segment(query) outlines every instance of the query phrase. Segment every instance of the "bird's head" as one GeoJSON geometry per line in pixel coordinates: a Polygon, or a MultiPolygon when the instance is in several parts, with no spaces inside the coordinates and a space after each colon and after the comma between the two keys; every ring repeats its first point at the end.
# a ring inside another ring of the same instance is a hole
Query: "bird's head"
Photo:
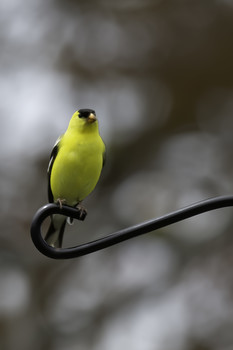
{"type": "Polygon", "coordinates": [[[77,111],[78,115],[78,117],[82,120],[83,120],[84,123],[88,123],[92,124],[93,123],[97,120],[95,111],[91,109],[81,109],[77,111]]]}
{"type": "Polygon", "coordinates": [[[97,120],[95,111],[91,109],[78,109],[73,115],[70,122],[70,126],[77,128],[81,131],[90,131],[94,129],[98,129],[98,122],[97,120]]]}

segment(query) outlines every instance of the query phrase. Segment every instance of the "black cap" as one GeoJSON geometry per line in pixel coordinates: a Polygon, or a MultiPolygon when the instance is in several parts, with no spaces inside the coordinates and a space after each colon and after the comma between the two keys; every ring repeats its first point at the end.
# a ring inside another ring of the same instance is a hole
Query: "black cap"
{"type": "Polygon", "coordinates": [[[91,109],[80,109],[78,110],[79,114],[79,118],[88,118],[90,114],[92,114],[96,115],[95,111],[91,109]]]}

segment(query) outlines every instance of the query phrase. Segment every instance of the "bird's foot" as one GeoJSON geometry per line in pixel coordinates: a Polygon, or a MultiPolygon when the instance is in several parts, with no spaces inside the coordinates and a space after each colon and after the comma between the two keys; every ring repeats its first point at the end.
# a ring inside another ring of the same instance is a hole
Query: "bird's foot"
{"type": "Polygon", "coordinates": [[[61,210],[64,203],[65,204],[66,204],[66,200],[64,199],[59,198],[56,200],[56,204],[58,204],[60,208],[61,210]]]}
{"type": "Polygon", "coordinates": [[[79,212],[79,220],[83,221],[85,218],[87,214],[87,210],[82,206],[81,206],[79,203],[76,207],[79,212]]]}

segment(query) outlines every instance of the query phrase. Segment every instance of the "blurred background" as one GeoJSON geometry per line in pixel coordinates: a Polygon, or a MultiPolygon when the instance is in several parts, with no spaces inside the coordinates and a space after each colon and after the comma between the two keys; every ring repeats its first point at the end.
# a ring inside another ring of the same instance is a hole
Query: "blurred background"
{"type": "Polygon", "coordinates": [[[123,349],[146,350],[230,350],[233,346],[233,281],[232,270],[233,256],[232,208],[218,210],[134,239],[97,253],[82,258],[66,261],[56,261],[41,255],[34,246],[30,237],[30,224],[35,211],[47,202],[47,180],[46,171],[51,150],[57,137],[64,132],[74,111],[80,108],[95,108],[99,121],[101,134],[107,146],[107,163],[97,189],[83,202],[89,213],[85,222],[77,222],[66,230],[65,245],[70,246],[105,235],[120,229],[167,213],[203,199],[233,193],[233,140],[232,136],[233,118],[233,0],[227,0],[84,0],[23,0],[0,0],[0,94],[0,136],[1,229],[0,234],[0,348],[4,350],[114,350],[123,349]]]}

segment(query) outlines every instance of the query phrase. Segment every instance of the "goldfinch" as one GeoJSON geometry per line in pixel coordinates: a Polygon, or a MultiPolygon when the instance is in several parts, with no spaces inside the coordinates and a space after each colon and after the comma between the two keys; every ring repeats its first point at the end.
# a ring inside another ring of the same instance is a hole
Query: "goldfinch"
{"type": "MultiPolygon", "coordinates": [[[[70,121],[66,132],[58,138],[52,150],[48,167],[48,194],[49,202],[54,202],[60,205],[64,204],[75,207],[86,197],[93,191],[99,179],[105,160],[105,146],[99,134],[98,122],[95,111],[91,109],[80,109],[74,113],[70,121]]],[[[67,218],[61,215],[56,214],[51,217],[51,222],[45,238],[48,244],[54,247],[61,247],[67,218]]]]}

